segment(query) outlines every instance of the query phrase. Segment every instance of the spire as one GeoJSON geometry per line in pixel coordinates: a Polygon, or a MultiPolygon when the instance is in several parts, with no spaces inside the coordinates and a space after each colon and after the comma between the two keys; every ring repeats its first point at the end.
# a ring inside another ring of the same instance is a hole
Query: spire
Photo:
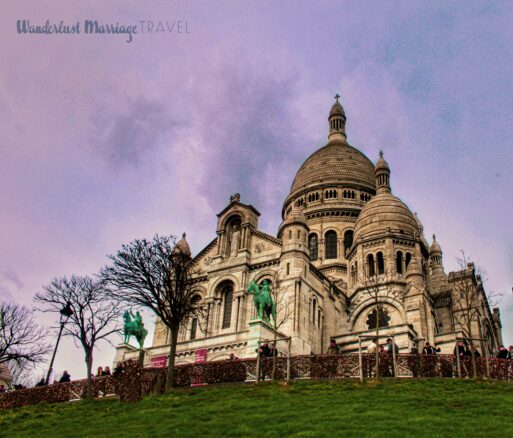
{"type": "Polygon", "coordinates": [[[335,102],[332,107],[329,116],[329,133],[328,140],[346,140],[346,135],[345,130],[346,116],[343,108],[339,101],[340,96],[338,93],[334,96],[335,102]]]}
{"type": "Polygon", "coordinates": [[[442,255],[442,250],[440,244],[436,240],[436,236],[437,235],[433,234],[433,241],[429,249],[430,257],[430,263],[432,271],[432,275],[439,274],[444,274],[443,262],[442,255]]]}
{"type": "Polygon", "coordinates": [[[383,157],[383,153],[381,149],[379,153],[379,158],[376,164],[375,169],[376,182],[377,194],[384,193],[391,193],[390,182],[390,169],[388,164],[383,157]]]}
{"type": "Polygon", "coordinates": [[[430,250],[430,255],[442,255],[442,251],[441,247],[437,241],[436,240],[436,236],[437,235],[433,234],[433,241],[430,247],[429,252],[430,250]]]}

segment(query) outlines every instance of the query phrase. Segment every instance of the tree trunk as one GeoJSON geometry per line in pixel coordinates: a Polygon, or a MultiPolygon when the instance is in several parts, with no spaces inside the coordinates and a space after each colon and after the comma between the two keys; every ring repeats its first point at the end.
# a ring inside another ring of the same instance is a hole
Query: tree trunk
{"type": "Polygon", "coordinates": [[[273,362],[272,365],[271,380],[275,380],[276,362],[277,351],[276,347],[277,341],[276,326],[274,329],[274,339],[273,358],[272,357],[273,362]]]}
{"type": "Polygon", "coordinates": [[[379,379],[379,306],[377,302],[376,305],[376,339],[375,364],[375,377],[379,379]]]}
{"type": "Polygon", "coordinates": [[[89,348],[85,350],[85,357],[87,372],[87,381],[86,398],[88,399],[92,399],[92,376],[91,378],[93,359],[93,352],[92,348],[89,348]]]}
{"type": "Polygon", "coordinates": [[[473,378],[477,378],[477,371],[475,355],[475,351],[474,343],[472,338],[473,338],[471,323],[470,323],[468,327],[470,342],[471,360],[473,372],[473,378]]]}
{"type": "Polygon", "coordinates": [[[171,334],[170,351],[169,356],[167,376],[166,387],[167,391],[175,386],[174,380],[175,360],[176,349],[179,327],[170,327],[171,334]]]}

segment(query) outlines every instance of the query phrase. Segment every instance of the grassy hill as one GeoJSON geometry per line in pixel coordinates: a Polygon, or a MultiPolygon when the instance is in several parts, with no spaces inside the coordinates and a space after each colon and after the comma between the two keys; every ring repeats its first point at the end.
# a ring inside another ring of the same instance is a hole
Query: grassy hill
{"type": "Polygon", "coordinates": [[[468,437],[513,436],[513,384],[492,382],[438,379],[434,380],[394,380],[383,382],[370,381],[364,384],[352,381],[303,381],[290,384],[233,385],[180,389],[164,395],[147,397],[139,403],[123,404],[114,399],[36,406],[0,412],[0,436],[19,437],[110,437],[255,436],[278,437],[287,435],[296,436],[437,436],[468,437]]]}

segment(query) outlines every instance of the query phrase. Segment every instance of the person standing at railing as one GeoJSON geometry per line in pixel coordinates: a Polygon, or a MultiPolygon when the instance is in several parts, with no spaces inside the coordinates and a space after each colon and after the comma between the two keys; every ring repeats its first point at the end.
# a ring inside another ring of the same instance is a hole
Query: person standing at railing
{"type": "Polygon", "coordinates": [[[59,383],[67,383],[71,382],[71,378],[70,374],[66,371],[65,370],[60,380],[59,379],[59,383]]]}
{"type": "Polygon", "coordinates": [[[118,362],[116,367],[114,369],[113,375],[114,377],[118,377],[122,374],[124,370],[124,366],[122,362],[118,362]]]}
{"type": "Polygon", "coordinates": [[[396,343],[393,342],[392,338],[388,338],[387,341],[386,350],[389,355],[393,355],[395,353],[396,357],[399,353],[399,349],[396,343]]]}
{"type": "Polygon", "coordinates": [[[436,368],[437,361],[435,357],[436,353],[440,352],[440,348],[436,348],[426,341],[422,352],[425,357],[423,359],[424,366],[421,368],[422,377],[434,377],[436,368]]]}
{"type": "Polygon", "coordinates": [[[270,347],[269,344],[269,340],[265,339],[263,344],[256,350],[260,358],[260,368],[258,371],[261,380],[265,380],[265,366],[264,362],[266,361],[266,358],[269,358],[273,356],[274,352],[270,347]]]}
{"type": "Polygon", "coordinates": [[[431,346],[429,342],[426,342],[422,353],[424,354],[433,355],[440,352],[441,351],[440,348],[436,348],[433,346],[431,346]]]}
{"type": "Polygon", "coordinates": [[[331,340],[327,352],[328,355],[339,355],[339,347],[336,342],[335,340],[331,340]]]}
{"type": "Polygon", "coordinates": [[[510,354],[508,350],[502,345],[500,345],[499,350],[496,357],[499,359],[510,359],[510,354]]]}
{"type": "Polygon", "coordinates": [[[367,347],[367,353],[370,354],[374,354],[376,351],[377,347],[376,340],[374,339],[372,339],[370,343],[367,347]]]}
{"type": "Polygon", "coordinates": [[[389,372],[391,376],[395,376],[395,372],[394,355],[395,355],[396,360],[397,358],[399,353],[399,349],[397,345],[392,339],[393,338],[388,338],[387,340],[386,349],[388,364],[389,372]]]}

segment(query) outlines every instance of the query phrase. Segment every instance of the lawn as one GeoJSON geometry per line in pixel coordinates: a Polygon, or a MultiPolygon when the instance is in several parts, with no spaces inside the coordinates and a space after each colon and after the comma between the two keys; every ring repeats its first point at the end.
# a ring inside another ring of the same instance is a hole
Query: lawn
{"type": "Polygon", "coordinates": [[[425,380],[406,380],[362,383],[354,381],[304,381],[289,384],[233,385],[180,389],[166,395],[145,397],[140,403],[124,404],[112,399],[36,406],[0,412],[0,436],[35,437],[119,437],[246,436],[278,437],[283,436],[402,436],[500,437],[513,436],[513,384],[481,381],[443,379],[425,380]]]}

